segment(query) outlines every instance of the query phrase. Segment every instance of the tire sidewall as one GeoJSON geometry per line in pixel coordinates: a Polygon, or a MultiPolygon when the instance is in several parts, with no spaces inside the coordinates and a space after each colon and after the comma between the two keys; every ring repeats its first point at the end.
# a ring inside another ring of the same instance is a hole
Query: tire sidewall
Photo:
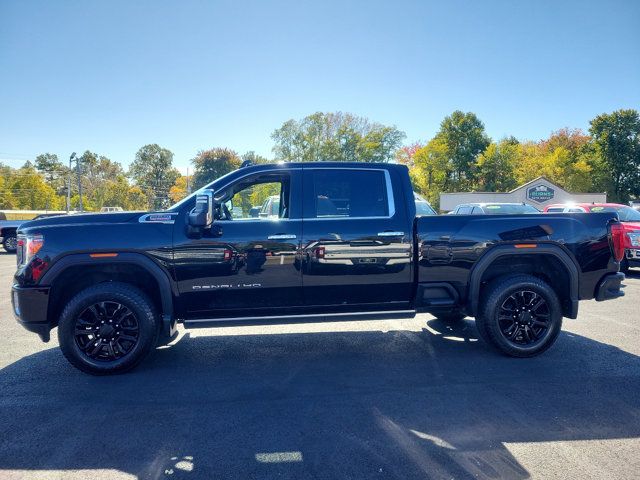
{"type": "Polygon", "coordinates": [[[489,304],[484,308],[485,331],[489,336],[492,343],[503,352],[509,355],[521,357],[529,357],[539,354],[551,347],[560,333],[562,324],[562,309],[556,294],[549,286],[536,279],[536,281],[519,280],[505,288],[496,291],[494,295],[490,295],[489,304]],[[499,310],[504,301],[511,295],[520,290],[532,291],[543,297],[549,307],[551,326],[545,336],[543,341],[531,346],[519,346],[508,341],[501,332],[498,320],[499,310]]]}
{"type": "Polygon", "coordinates": [[[119,284],[112,284],[106,283],[101,289],[100,286],[92,287],[81,292],[72,299],[64,310],[59,322],[58,329],[59,344],[65,355],[73,365],[86,372],[98,375],[124,372],[134,367],[148,355],[156,344],[157,330],[154,314],[149,301],[143,294],[133,287],[127,285],[128,291],[122,291],[123,287],[119,284]],[[93,359],[84,354],[75,341],[75,326],[77,318],[87,307],[102,301],[113,301],[123,304],[133,312],[139,325],[139,338],[134,348],[123,357],[113,361],[101,361],[93,359]]]}

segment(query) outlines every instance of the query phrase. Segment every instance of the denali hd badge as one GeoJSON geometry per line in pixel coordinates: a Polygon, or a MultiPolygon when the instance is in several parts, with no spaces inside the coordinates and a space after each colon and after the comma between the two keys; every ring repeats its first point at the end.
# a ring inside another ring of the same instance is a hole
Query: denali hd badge
{"type": "Polygon", "coordinates": [[[140,223],[155,223],[170,224],[174,224],[175,218],[178,214],[177,212],[170,212],[166,213],[152,213],[146,214],[140,217],[139,220],[140,223]]]}

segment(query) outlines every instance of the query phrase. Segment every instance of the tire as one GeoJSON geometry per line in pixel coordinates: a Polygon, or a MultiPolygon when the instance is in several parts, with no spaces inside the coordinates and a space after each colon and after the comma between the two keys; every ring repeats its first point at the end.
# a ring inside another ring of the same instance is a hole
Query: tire
{"type": "Polygon", "coordinates": [[[548,284],[536,277],[529,275],[520,274],[501,277],[493,281],[484,292],[476,322],[481,338],[503,354],[514,357],[530,357],[543,353],[554,344],[561,330],[562,322],[562,308],[556,293],[548,284]]]}
{"type": "Polygon", "coordinates": [[[448,312],[438,313],[432,314],[439,320],[448,323],[457,323],[462,321],[467,316],[461,312],[455,311],[448,312]]]}
{"type": "Polygon", "coordinates": [[[625,258],[623,258],[620,264],[620,272],[624,273],[625,275],[629,273],[630,268],[628,260],[625,258]]]}
{"type": "Polygon", "coordinates": [[[71,299],[62,312],[58,327],[58,337],[61,350],[69,362],[81,371],[94,375],[105,375],[123,373],[137,366],[155,347],[159,332],[159,320],[152,303],[143,292],[131,285],[117,282],[106,282],[85,289],[71,299]]]}
{"type": "Polygon", "coordinates": [[[15,234],[4,238],[2,244],[6,252],[11,253],[15,253],[17,250],[17,238],[15,234]]]}

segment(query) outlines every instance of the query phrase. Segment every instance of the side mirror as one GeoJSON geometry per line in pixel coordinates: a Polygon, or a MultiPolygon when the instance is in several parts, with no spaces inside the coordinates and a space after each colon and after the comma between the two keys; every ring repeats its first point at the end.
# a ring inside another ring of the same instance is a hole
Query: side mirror
{"type": "Polygon", "coordinates": [[[188,219],[189,226],[203,229],[207,229],[211,228],[213,221],[213,191],[209,189],[203,191],[196,196],[196,202],[195,206],[189,214],[188,219]]]}

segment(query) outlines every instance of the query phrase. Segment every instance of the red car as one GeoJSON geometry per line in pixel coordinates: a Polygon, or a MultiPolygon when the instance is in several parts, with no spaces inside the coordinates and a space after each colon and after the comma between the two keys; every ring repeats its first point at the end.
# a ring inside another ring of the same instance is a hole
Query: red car
{"type": "Polygon", "coordinates": [[[610,212],[614,211],[617,212],[624,228],[625,256],[621,263],[621,271],[627,272],[630,267],[640,267],[640,211],[626,205],[611,203],[577,203],[575,204],[555,204],[549,205],[544,208],[544,213],[569,213],[610,212]]]}

